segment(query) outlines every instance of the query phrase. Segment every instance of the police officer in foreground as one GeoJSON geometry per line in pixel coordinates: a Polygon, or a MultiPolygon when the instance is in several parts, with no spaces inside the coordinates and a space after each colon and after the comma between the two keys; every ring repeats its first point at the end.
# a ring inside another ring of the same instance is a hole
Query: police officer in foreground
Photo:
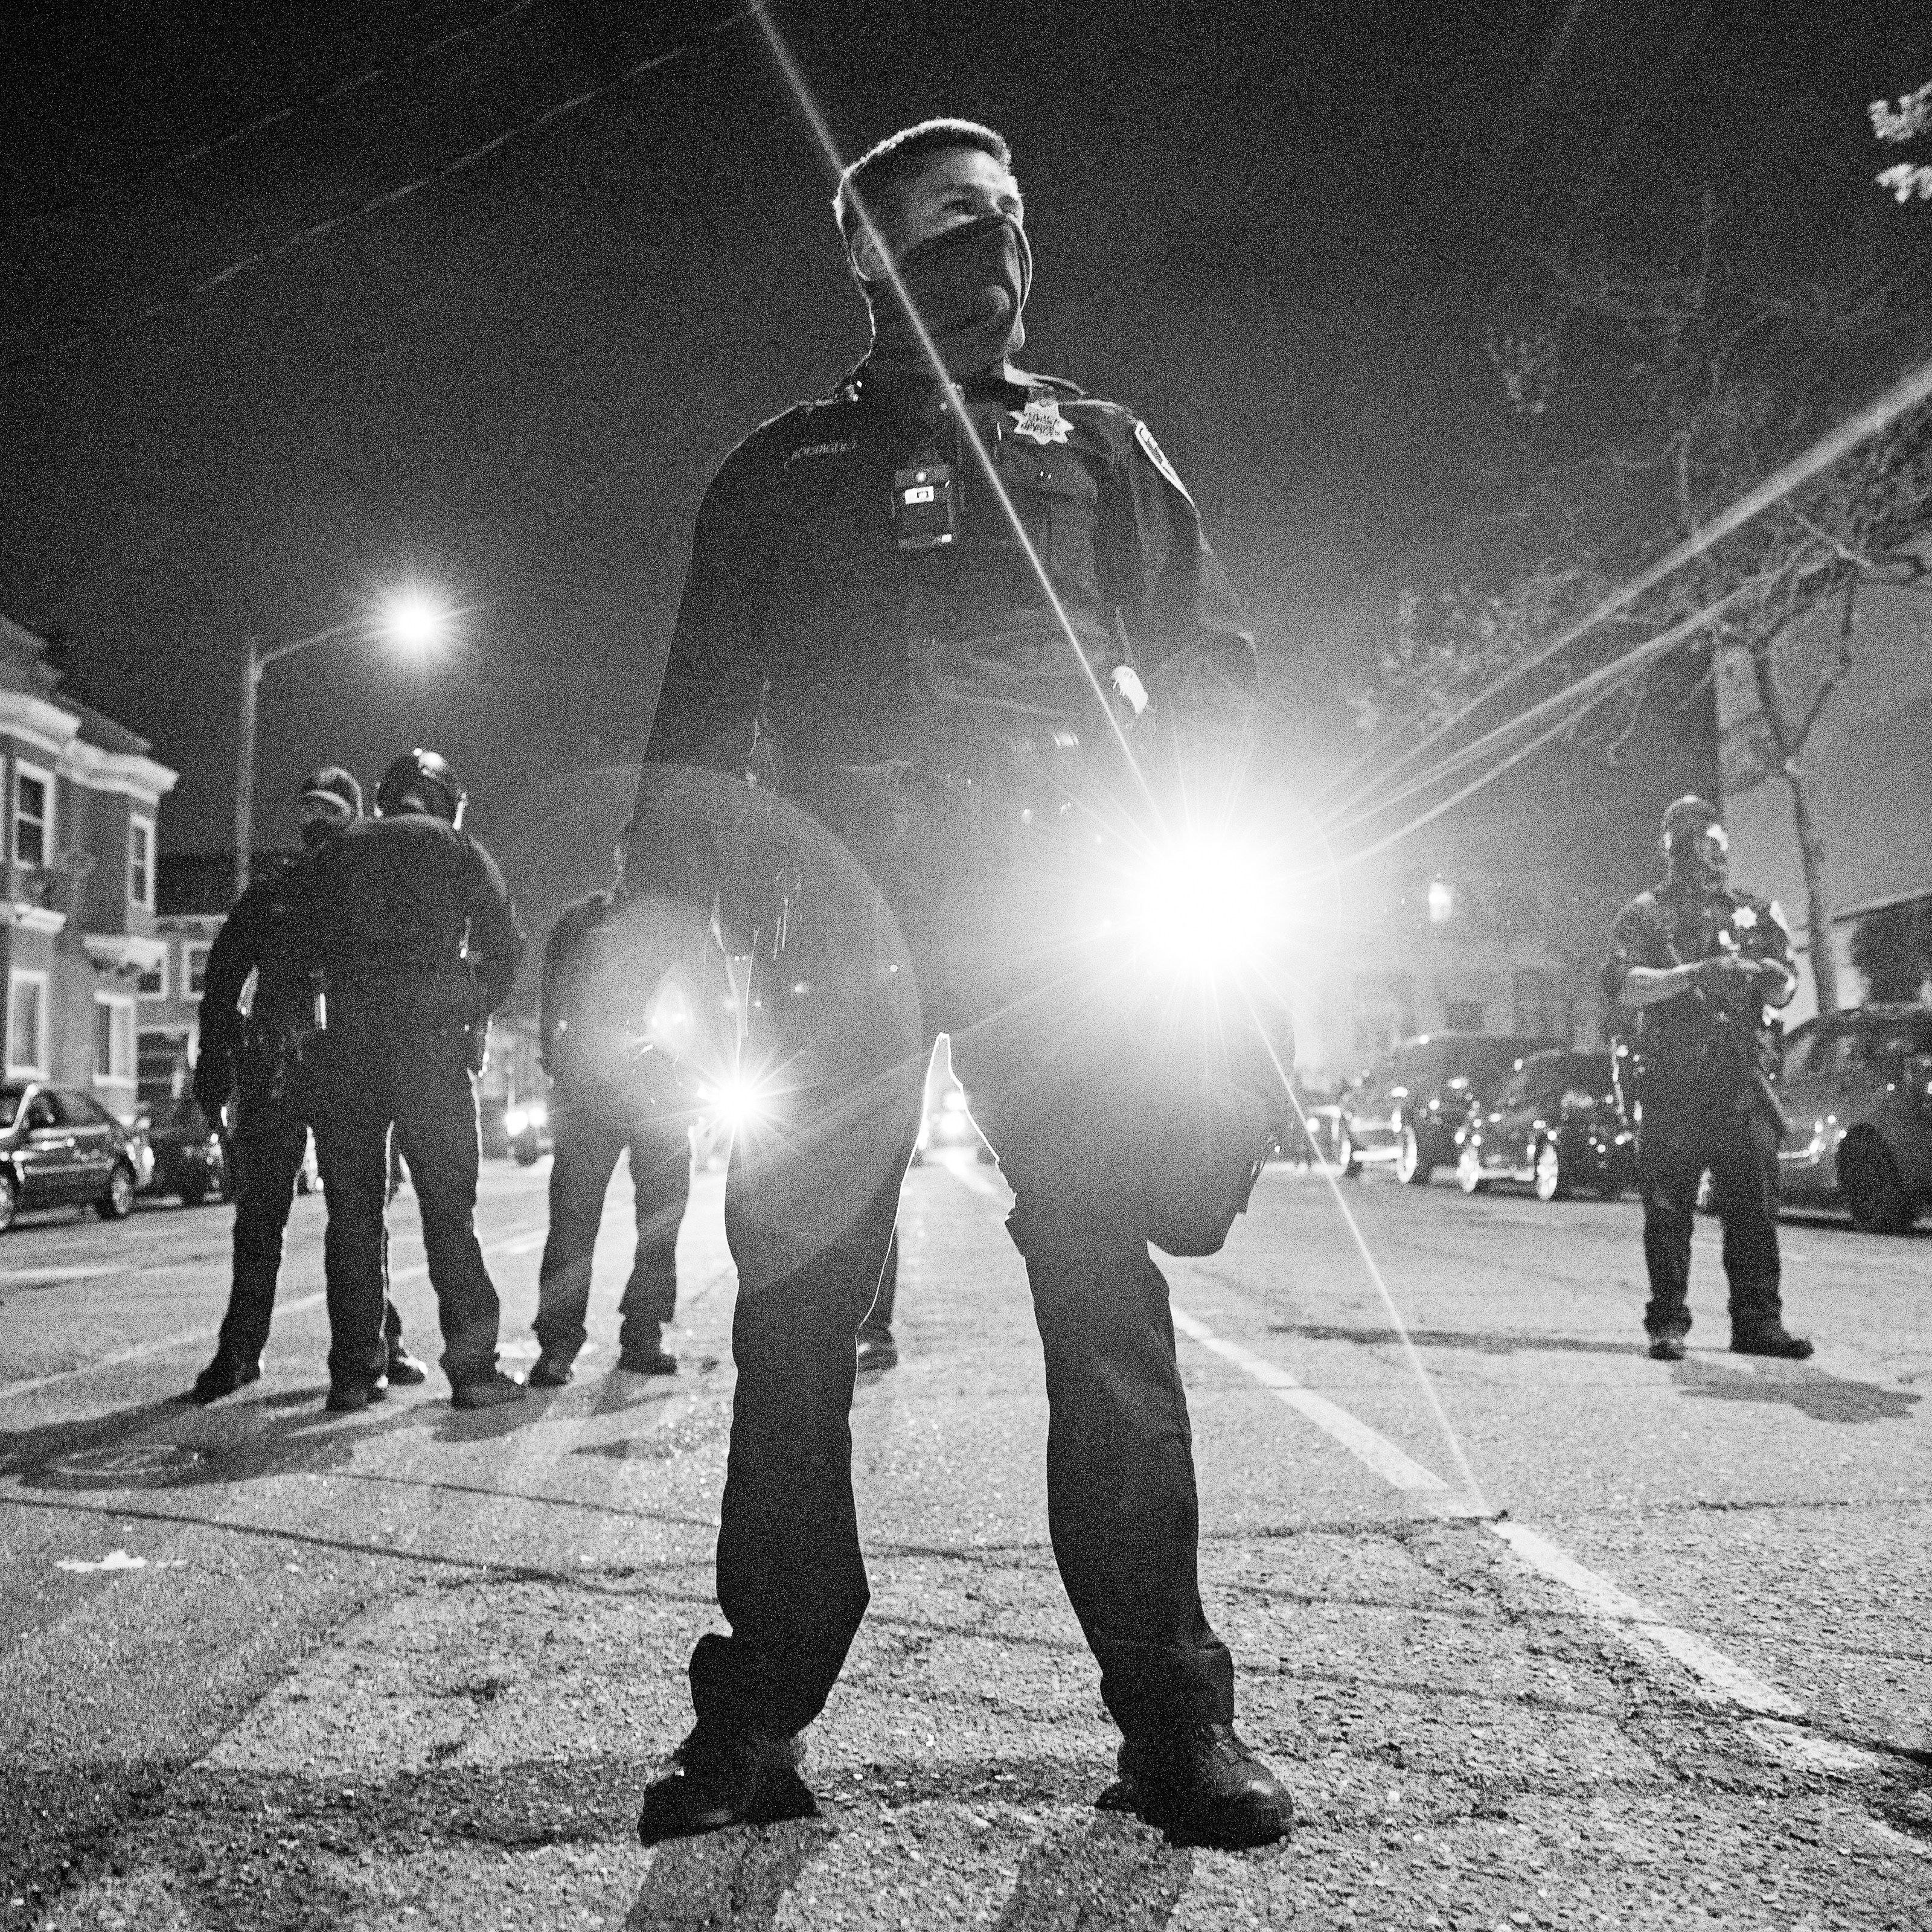
{"type": "MultiPolygon", "coordinates": [[[[850,266],[872,314],[872,351],[826,398],[779,415],[730,454],[706,494],[638,796],[658,890],[720,904],[775,966],[766,1015],[824,1000],[834,1018],[787,1041],[792,1112],[765,1142],[740,1138],[727,1185],[727,1227],[740,1280],[732,1340],[738,1377],[718,1551],[718,1599],[731,1633],[704,1636],[690,1664],[697,1724],[643,1804],[646,1840],[812,1813],[800,1735],[824,1706],[868,1599],[850,1478],[854,1330],[881,1278],[934,1034],[943,1028],[1017,1199],[1009,1227],[1026,1263],[1046,1361],[1049,1522],[1062,1578],[1101,1670],[1101,1695],[1123,1733],[1119,1778],[1100,1798],[1189,1840],[1239,1847],[1279,1838],[1291,1824],[1288,1793],[1234,1731],[1234,1666],[1202,1606],[1191,1438],[1163,1276],[1148,1252],[1151,1234],[1178,1252],[1216,1246],[1240,1201],[1202,1237],[1154,1226],[1178,1150],[1207,1136],[1163,1136],[1174,1118],[1100,986],[1088,924],[1096,854],[1133,848],[1142,793],[1118,742],[1127,735],[1166,798],[1239,760],[1255,698],[1254,649],[1186,492],[1148,429],[1125,410],[1014,366],[1033,263],[1006,143],[986,127],[950,120],[903,130],[847,171],[835,207],[850,266]],[[692,766],[732,776],[744,820],[710,839],[676,829],[692,766]],[[976,430],[1052,585],[1046,595],[962,421],[976,430]],[[935,375],[890,282],[899,274],[946,369],[935,375]],[[842,850],[877,884],[878,905],[839,883],[842,850]],[[867,1192],[836,1226],[824,1204],[852,1194],[858,1174],[867,1192]],[[837,838],[813,849],[805,815],[837,838]]],[[[1188,1169],[1214,1220],[1226,1176],[1188,1169]]],[[[1232,1190],[1244,1201],[1254,1150],[1242,1148],[1232,1190]]]]}
{"type": "Polygon", "coordinates": [[[542,1351],[528,1377],[531,1387],[559,1388],[571,1381],[574,1360],[583,1346],[595,1248],[608,1189],[618,1161],[628,1153],[635,1206],[634,1260],[620,1305],[620,1370],[647,1375],[674,1375],[678,1361],[662,1347],[662,1329],[675,1318],[676,1240],[691,1190],[690,1132],[697,1097],[689,1080],[650,1037],[648,1013],[639,1008],[657,990],[650,973],[634,974],[626,859],[634,826],[628,824],[616,842],[614,884],[571,905],[555,923],[544,944],[541,982],[540,1033],[543,1065],[553,1084],[550,1112],[553,1142],[548,1237],[541,1264],[536,1330],[542,1351]]]}
{"type": "Polygon", "coordinates": [[[1732,1352],[1803,1360],[1814,1352],[1810,1341],[1789,1334],[1782,1322],[1776,1216],[1782,1112],[1771,1083],[1766,1009],[1784,1006],[1796,989],[1788,931],[1776,904],[1728,886],[1728,838],[1714,806],[1689,795],[1670,806],[1661,824],[1666,879],[1628,905],[1614,922],[1604,981],[1608,1000],[1635,1017],[1631,1056],[1638,1113],[1638,1164],[1650,1298],[1644,1317],[1654,1359],[1682,1360],[1692,1321],[1688,1301],[1694,1213],[1702,1178],[1708,1169],[1722,1227],[1732,1352]]]}
{"type": "Polygon", "coordinates": [[[442,1364],[458,1408],[486,1408],[520,1398],[523,1386],[496,1369],[500,1304],[472,1226],[480,1159],[473,1075],[482,1064],[489,1016],[510,992],[524,944],[496,862],[460,828],[466,797],[440,754],[418,749],[398,758],[384,775],[375,796],[379,817],[350,824],[314,856],[307,898],[313,956],[322,974],[326,1024],[315,1052],[317,1155],[329,1204],[327,1253],[332,1330],[330,1408],[357,1410],[387,1392],[382,1306],[385,1208],[392,1132],[407,1164],[420,1206],[428,1270],[437,1300],[444,1344],[442,1364]]]}
{"type": "MultiPolygon", "coordinates": [[[[362,789],[347,770],[327,766],[304,779],[298,799],[304,858],[254,879],[229,913],[206,960],[193,1088],[195,1100],[209,1123],[219,1124],[232,1091],[237,1100],[230,1147],[235,1168],[232,1284],[214,1358],[196,1379],[188,1399],[205,1406],[259,1379],[272,1313],[286,1222],[311,1124],[310,1068],[305,1058],[316,1023],[301,914],[309,856],[362,814],[362,789]],[[245,1019],[238,1003],[250,972],[256,975],[256,990],[245,1019]]],[[[386,1376],[392,1384],[423,1382],[428,1369],[404,1347],[399,1314],[385,1295],[386,1376]]]]}

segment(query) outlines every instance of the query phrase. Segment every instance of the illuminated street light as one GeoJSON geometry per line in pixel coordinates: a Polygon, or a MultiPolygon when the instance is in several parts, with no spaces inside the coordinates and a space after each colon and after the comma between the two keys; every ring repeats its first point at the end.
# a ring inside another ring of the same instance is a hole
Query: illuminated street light
{"type": "Polygon", "coordinates": [[[454,614],[431,595],[412,586],[390,595],[371,615],[360,616],[296,639],[265,648],[253,636],[245,640],[241,694],[236,807],[236,889],[238,898],[248,885],[253,837],[253,802],[258,696],[262,675],[268,664],[316,645],[370,637],[382,638],[412,656],[423,652],[448,636],[454,614]]]}

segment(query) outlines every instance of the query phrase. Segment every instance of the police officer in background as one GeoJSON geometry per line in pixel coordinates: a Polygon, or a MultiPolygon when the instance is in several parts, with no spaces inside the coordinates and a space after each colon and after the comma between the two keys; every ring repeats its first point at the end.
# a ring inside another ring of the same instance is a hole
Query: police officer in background
{"type": "Polygon", "coordinates": [[[1773,1061],[1765,1010],[1789,1004],[1796,986],[1787,928],[1776,904],[1728,886],[1728,838],[1714,806],[1689,795],[1670,806],[1661,824],[1666,879],[1626,907],[1615,922],[1603,982],[1610,1004],[1635,1016],[1631,1054],[1638,1121],[1638,1164],[1650,1298],[1644,1317],[1654,1359],[1682,1360],[1692,1320],[1688,1302],[1694,1211],[1702,1175],[1708,1169],[1722,1226],[1732,1352],[1803,1360],[1814,1352],[1810,1341],[1790,1335],[1783,1325],[1777,1226],[1778,1152],[1784,1122],[1768,1074],[1773,1061]]]}
{"type": "Polygon", "coordinates": [[[1163,1276],[1148,1252],[1165,1172],[1154,1156],[1167,1118],[1097,986],[1070,967],[1094,958],[1074,916],[1101,845],[1133,819],[1142,796],[1118,741],[1130,733],[1160,782],[1225,772],[1241,757],[1256,688],[1253,646],[1189,496],[1147,428],[1125,410],[1014,366],[1033,262],[1006,143],[980,124],[944,120],[903,130],[848,170],[835,205],[849,264],[872,313],[872,352],[828,397],[778,416],[728,456],[698,510],[692,561],[640,784],[634,866],[650,854],[655,890],[710,904],[706,856],[734,842],[677,832],[698,768],[753,781],[743,840],[769,835],[784,851],[745,880],[802,880],[743,929],[778,935],[775,1000],[824,999],[830,982],[918,989],[912,1039],[892,1065],[858,1064],[842,1088],[806,1030],[796,1064],[824,1072],[765,1144],[740,1138],[727,1185],[726,1225],[740,1281],[732,1337],[737,1379],[717,1559],[719,1600],[731,1634],[704,1636],[690,1665],[697,1722],[640,1817],[646,1840],[812,1812],[800,1734],[824,1707],[868,1600],[849,1468],[855,1331],[881,1280],[933,1036],[944,1028],[1017,1200],[1009,1227],[1025,1259],[1046,1361],[1050,1529],[1063,1580],[1101,1670],[1101,1694],[1123,1733],[1119,1779],[1100,1798],[1190,1840],[1238,1847],[1279,1838],[1291,1823],[1288,1792],[1234,1731],[1234,1666],[1201,1604],[1191,1437],[1163,1276]],[[841,850],[856,856],[885,906],[841,922],[826,910],[841,850]],[[860,1168],[879,1178],[847,1226],[807,1240],[800,1228],[860,1168]],[[976,430],[1052,584],[1048,595],[975,454],[962,417],[976,430]],[[934,374],[888,269],[902,276],[946,372],[934,374]],[[794,804],[839,842],[803,855],[794,804]],[[865,956],[899,933],[909,958],[865,956]]]}
{"type": "Polygon", "coordinates": [[[485,1408],[520,1398],[523,1386],[496,1369],[500,1304],[472,1226],[480,1152],[472,1074],[482,1065],[489,1016],[510,992],[524,944],[494,860],[460,828],[466,796],[439,754],[417,749],[397,758],[383,776],[375,796],[379,817],[350,824],[314,856],[308,897],[312,952],[322,974],[327,1023],[316,1048],[317,1151],[329,1208],[326,1248],[332,1328],[330,1408],[356,1410],[386,1393],[387,1355],[382,1335],[383,1224],[392,1131],[408,1166],[421,1210],[428,1270],[437,1300],[444,1344],[442,1364],[458,1408],[485,1408]]]}
{"type": "Polygon", "coordinates": [[[634,1009],[652,990],[650,974],[633,975],[626,911],[628,848],[634,826],[627,824],[616,845],[614,885],[568,908],[550,932],[542,957],[540,1020],[542,1064],[553,1084],[548,1233],[541,1265],[536,1331],[542,1351],[528,1377],[531,1387],[558,1388],[569,1382],[584,1340],[595,1247],[608,1186],[619,1159],[628,1152],[635,1205],[636,1244],[633,1264],[621,1303],[620,1370],[647,1375],[675,1374],[678,1361],[662,1347],[662,1330],[675,1318],[676,1240],[691,1190],[690,1130],[696,1097],[692,1083],[650,1039],[646,1015],[634,1009]]]}
{"type": "MultiPolygon", "coordinates": [[[[206,960],[192,1090],[206,1120],[218,1127],[232,1091],[237,1101],[230,1149],[236,1167],[232,1288],[214,1358],[197,1378],[188,1399],[204,1406],[260,1378],[281,1260],[284,1232],[310,1130],[312,1104],[305,1049],[315,1033],[315,1010],[300,915],[310,855],[362,814],[362,788],[350,772],[327,766],[305,778],[298,798],[304,860],[256,878],[230,910],[206,960]],[[245,1020],[238,1004],[250,973],[256,974],[255,993],[245,1020]]],[[[385,1296],[384,1321],[387,1380],[392,1384],[422,1383],[428,1369],[404,1347],[399,1313],[385,1296]]]]}

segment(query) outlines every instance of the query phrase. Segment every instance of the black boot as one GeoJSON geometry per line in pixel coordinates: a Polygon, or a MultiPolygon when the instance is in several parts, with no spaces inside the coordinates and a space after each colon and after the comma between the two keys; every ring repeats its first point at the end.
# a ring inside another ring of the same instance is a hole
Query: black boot
{"type": "Polygon", "coordinates": [[[391,1386],[411,1386],[421,1384],[426,1381],[429,1372],[428,1364],[410,1353],[399,1339],[389,1342],[386,1376],[391,1386]]]}
{"type": "Polygon", "coordinates": [[[200,1373],[185,1399],[193,1403],[203,1406],[235,1393],[238,1389],[260,1379],[261,1367],[259,1357],[250,1360],[238,1360],[219,1352],[200,1373]]]}
{"type": "Polygon", "coordinates": [[[1665,1332],[1652,1336],[1647,1352],[1651,1359],[1670,1362],[1680,1361],[1684,1360],[1687,1352],[1685,1340],[1682,1333],[1665,1332]]]}
{"type": "Polygon", "coordinates": [[[545,1349],[541,1353],[526,1376],[526,1386],[538,1389],[556,1389],[566,1386],[574,1378],[574,1369],[570,1361],[545,1349]]]}
{"type": "Polygon", "coordinates": [[[737,1824],[764,1825],[818,1815],[815,1798],[800,1775],[804,1746],[798,1735],[782,1737],[701,1719],[674,1754],[676,1768],[647,1787],[638,1824],[639,1837],[646,1844],[712,1832],[737,1824]]]}
{"type": "Polygon", "coordinates": [[[889,1332],[883,1334],[860,1330],[856,1342],[857,1370],[861,1373],[882,1372],[897,1366],[899,1358],[895,1340],[889,1332]]]}
{"type": "Polygon", "coordinates": [[[1100,1809],[1134,1812],[1178,1843],[1237,1850],[1269,1844],[1290,1830],[1293,1812],[1291,1796],[1268,1766],[1246,1747],[1230,1724],[1204,1724],[1154,1738],[1123,1740],[1118,1757],[1119,1778],[1096,1801],[1100,1809]]]}
{"type": "Polygon", "coordinates": [[[1779,1322],[1768,1325],[1740,1328],[1734,1325],[1730,1346],[1732,1352],[1794,1360],[1808,1359],[1814,1354],[1814,1345],[1809,1339],[1793,1336],[1779,1322]]]}

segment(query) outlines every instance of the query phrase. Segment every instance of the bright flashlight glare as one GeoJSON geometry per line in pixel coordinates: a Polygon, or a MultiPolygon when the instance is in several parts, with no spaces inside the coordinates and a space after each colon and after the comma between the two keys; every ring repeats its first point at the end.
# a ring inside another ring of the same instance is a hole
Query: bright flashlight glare
{"type": "Polygon", "coordinates": [[[1282,922],[1282,886],[1256,854],[1224,836],[1196,834],[1169,840],[1144,857],[1136,886],[1132,918],[1136,937],[1143,955],[1164,970],[1195,977],[1254,966],[1260,962],[1280,932],[1282,922]]]}
{"type": "Polygon", "coordinates": [[[734,1134],[770,1119],[772,1113],[772,1091],[766,1082],[755,1076],[738,1071],[703,1089],[701,1096],[712,1119],[734,1134]]]}
{"type": "Polygon", "coordinates": [[[512,1106],[506,1111],[505,1130],[513,1139],[528,1130],[540,1129],[547,1120],[547,1108],[541,1100],[512,1106]]]}
{"type": "Polygon", "coordinates": [[[439,599],[419,590],[412,589],[397,593],[386,602],[382,614],[382,629],[389,639],[400,647],[411,651],[425,650],[443,640],[451,628],[452,614],[439,599]]]}

